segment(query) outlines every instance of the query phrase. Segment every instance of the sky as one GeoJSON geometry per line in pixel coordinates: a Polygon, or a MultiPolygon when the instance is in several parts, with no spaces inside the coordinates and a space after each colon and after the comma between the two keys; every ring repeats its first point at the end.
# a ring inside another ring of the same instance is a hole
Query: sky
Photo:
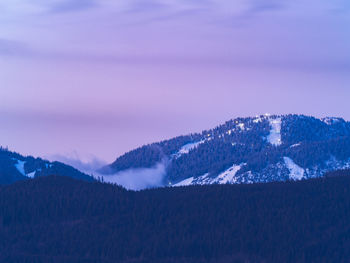
{"type": "Polygon", "coordinates": [[[54,159],[72,158],[99,163],[110,162],[125,152],[139,146],[179,135],[211,128],[232,118],[268,113],[280,114],[299,113],[320,117],[327,116],[338,116],[350,120],[349,98],[350,92],[350,2],[346,0],[287,0],[283,1],[271,0],[102,0],[0,0],[0,144],[20,153],[54,159]]]}

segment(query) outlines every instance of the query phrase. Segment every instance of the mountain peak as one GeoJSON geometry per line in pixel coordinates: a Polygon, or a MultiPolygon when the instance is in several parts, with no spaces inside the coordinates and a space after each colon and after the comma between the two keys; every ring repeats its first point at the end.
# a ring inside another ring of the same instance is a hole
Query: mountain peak
{"type": "Polygon", "coordinates": [[[127,153],[120,157],[112,164],[108,166],[110,176],[104,177],[108,181],[109,177],[118,183],[118,176],[120,172],[149,169],[167,160],[164,165],[166,172],[163,176],[162,185],[229,183],[249,183],[296,180],[319,177],[329,171],[337,169],[350,167],[350,124],[342,119],[333,117],[317,118],[311,116],[291,114],[287,115],[278,115],[264,114],[259,116],[232,119],[212,129],[201,132],[178,137],[168,140],[143,146],[127,153]]]}
{"type": "Polygon", "coordinates": [[[4,148],[0,148],[0,184],[7,184],[15,182],[20,180],[24,180],[32,178],[37,177],[52,175],[61,175],[93,182],[94,178],[83,173],[77,170],[72,167],[59,162],[50,162],[46,160],[39,158],[35,158],[31,156],[26,157],[14,152],[8,151],[10,150],[4,148]]]}

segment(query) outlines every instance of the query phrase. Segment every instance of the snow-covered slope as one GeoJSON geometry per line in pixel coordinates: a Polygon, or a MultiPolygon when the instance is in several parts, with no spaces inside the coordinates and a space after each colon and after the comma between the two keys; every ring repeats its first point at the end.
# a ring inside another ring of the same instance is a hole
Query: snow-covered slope
{"type": "Polygon", "coordinates": [[[77,170],[72,167],[59,162],[51,162],[38,158],[34,158],[30,156],[25,157],[21,155],[7,150],[0,147],[0,184],[7,184],[22,180],[28,179],[40,176],[54,175],[58,175],[67,176],[88,181],[93,181],[94,178],[83,173],[77,170]]]}
{"type": "Polygon", "coordinates": [[[282,121],[281,118],[269,118],[269,122],[271,127],[270,133],[267,138],[268,142],[273,145],[278,146],[282,144],[281,133],[281,125],[282,121]]]}
{"type": "Polygon", "coordinates": [[[218,175],[212,182],[213,183],[223,184],[230,183],[236,183],[236,179],[235,176],[244,164],[242,165],[234,165],[218,175]]]}
{"type": "Polygon", "coordinates": [[[323,176],[326,172],[350,167],[350,123],[340,118],[333,118],[329,117],[321,119],[302,115],[272,115],[266,114],[260,116],[245,118],[237,118],[229,121],[213,129],[144,146],[125,154],[117,159],[114,163],[106,168],[113,173],[135,168],[139,169],[152,167],[163,160],[167,159],[166,173],[164,180],[164,185],[173,185],[178,186],[200,184],[250,183],[294,180],[299,180],[323,176]]]}
{"type": "Polygon", "coordinates": [[[199,146],[200,144],[205,142],[207,140],[202,140],[198,142],[189,143],[181,147],[180,150],[173,155],[174,158],[180,158],[182,155],[187,154],[192,150],[193,150],[199,146]]]}
{"type": "Polygon", "coordinates": [[[234,165],[221,173],[216,177],[212,178],[213,177],[209,177],[209,173],[207,173],[201,176],[197,177],[191,177],[184,180],[174,185],[175,186],[197,185],[212,184],[230,184],[237,183],[237,179],[235,176],[242,166],[246,165],[244,164],[240,165],[234,165]]]}
{"type": "Polygon", "coordinates": [[[304,176],[305,170],[294,163],[293,160],[288,157],[284,157],[284,161],[286,165],[286,166],[290,172],[289,176],[291,180],[300,180],[304,178],[304,176]]]}

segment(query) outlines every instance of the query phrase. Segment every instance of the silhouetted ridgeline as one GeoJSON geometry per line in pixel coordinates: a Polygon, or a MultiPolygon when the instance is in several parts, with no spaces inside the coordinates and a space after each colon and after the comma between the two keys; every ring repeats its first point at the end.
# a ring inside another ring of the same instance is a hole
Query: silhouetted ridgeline
{"type": "Polygon", "coordinates": [[[165,188],[134,192],[112,185],[95,182],[86,182],[64,177],[41,177],[0,187],[0,262],[69,262],[197,262],[350,262],[350,171],[332,173],[323,178],[295,182],[241,185],[220,185],[165,188]]]}

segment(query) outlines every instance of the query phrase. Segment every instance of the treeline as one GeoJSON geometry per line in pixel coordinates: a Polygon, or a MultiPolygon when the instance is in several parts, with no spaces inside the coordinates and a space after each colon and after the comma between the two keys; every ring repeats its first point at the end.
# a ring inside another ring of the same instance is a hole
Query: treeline
{"type": "Polygon", "coordinates": [[[286,144],[292,145],[297,143],[306,141],[310,142],[325,141],[331,139],[342,137],[350,135],[350,123],[346,122],[342,119],[339,119],[331,124],[330,125],[324,122],[319,119],[309,116],[299,115],[288,115],[283,118],[281,133],[282,137],[282,141],[286,144]]]}
{"type": "Polygon", "coordinates": [[[341,171],[323,178],[293,183],[292,182],[248,185],[220,185],[154,189],[140,192],[132,192],[116,186],[95,182],[90,183],[63,177],[43,177],[0,188],[0,262],[68,262],[135,262],[191,262],[195,263],[224,262],[350,262],[350,171],[341,171]]]}

